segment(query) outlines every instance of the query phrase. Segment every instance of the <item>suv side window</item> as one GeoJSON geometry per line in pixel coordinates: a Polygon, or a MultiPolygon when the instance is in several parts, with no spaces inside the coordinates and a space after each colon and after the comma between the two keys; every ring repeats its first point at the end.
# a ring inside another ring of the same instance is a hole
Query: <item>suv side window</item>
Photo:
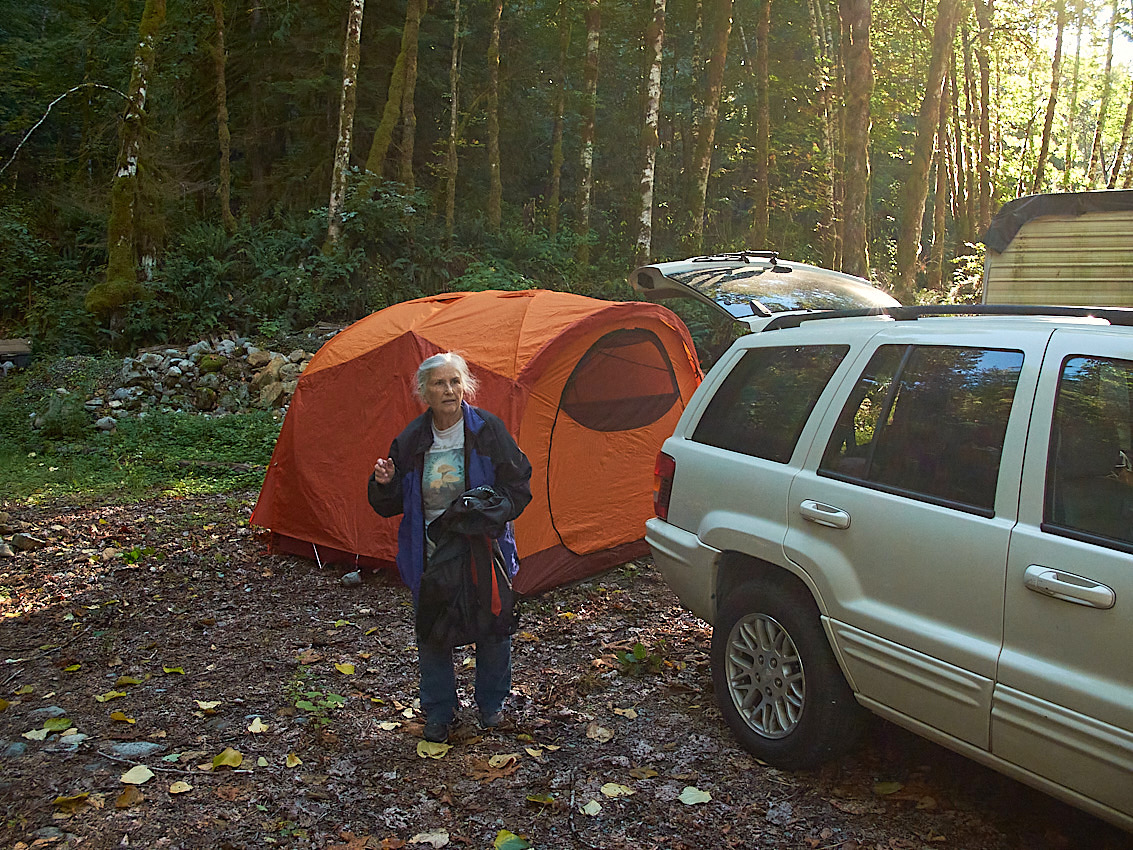
{"type": "Polygon", "coordinates": [[[693,441],[781,463],[788,462],[803,428],[823,390],[850,348],[845,345],[822,345],[758,348],[749,350],[725,379],[709,403],[692,436],[693,441]]]}
{"type": "Polygon", "coordinates": [[[907,495],[991,517],[1002,448],[1014,393],[1024,359],[1021,351],[937,346],[885,345],[875,353],[843,409],[822,459],[819,474],[907,495]]]}
{"type": "Polygon", "coordinates": [[[1075,356],[1064,359],[1057,396],[1048,459],[1044,530],[1061,532],[1073,537],[1101,538],[1133,545],[1133,472],[1131,398],[1133,394],[1133,362],[1097,357],[1075,356]]]}

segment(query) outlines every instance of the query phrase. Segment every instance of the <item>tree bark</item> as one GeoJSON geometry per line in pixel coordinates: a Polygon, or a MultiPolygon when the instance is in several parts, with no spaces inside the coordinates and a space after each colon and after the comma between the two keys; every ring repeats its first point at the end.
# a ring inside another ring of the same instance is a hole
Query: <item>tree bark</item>
{"type": "Polygon", "coordinates": [[[845,80],[844,114],[844,161],[843,240],[842,271],[866,278],[870,277],[867,224],[870,180],[870,104],[874,83],[870,38],[871,18],[871,0],[839,0],[845,80]]]}
{"type": "Polygon", "coordinates": [[[589,242],[591,191],[592,191],[597,82],[598,78],[598,57],[600,34],[600,19],[599,0],[587,0],[586,16],[587,46],[584,70],[584,94],[582,106],[581,145],[581,176],[577,207],[578,211],[577,231],[579,235],[578,261],[585,266],[590,261],[589,242]]]}
{"type": "Polygon", "coordinates": [[[823,190],[824,213],[817,224],[816,232],[821,244],[821,256],[828,267],[835,268],[837,226],[836,222],[834,133],[831,104],[831,48],[824,10],[823,0],[809,0],[808,13],[812,46],[815,57],[815,83],[820,111],[820,129],[825,165],[824,169],[825,183],[823,190]]]}
{"type": "MultiPolygon", "coordinates": [[[[401,107],[402,129],[400,151],[399,181],[411,192],[415,187],[413,164],[416,131],[415,100],[415,92],[418,68],[418,38],[414,37],[409,43],[405,59],[405,77],[401,107]]],[[[410,0],[410,8],[415,11],[414,29],[419,32],[420,22],[427,8],[427,0],[410,0]]]]}
{"type": "Polygon", "coordinates": [[[548,197],[549,232],[554,237],[558,232],[561,201],[561,176],[564,159],[563,148],[563,128],[565,108],[566,84],[566,63],[571,34],[571,29],[565,0],[560,0],[558,12],[559,54],[553,104],[552,151],[549,199],[548,197]]]}
{"type": "Polygon", "coordinates": [[[327,243],[328,247],[335,245],[341,233],[341,217],[350,158],[354,117],[357,95],[357,77],[359,61],[360,45],[365,0],[351,0],[343,56],[343,77],[340,99],[339,130],[335,151],[328,208],[328,220],[327,243]]]}
{"type": "Polygon", "coordinates": [[[220,200],[222,223],[228,233],[234,233],[236,223],[231,207],[231,142],[227,102],[225,28],[223,0],[213,0],[213,9],[216,26],[216,41],[214,47],[214,62],[217,78],[216,89],[218,141],[220,154],[218,195],[220,200]]]}
{"type": "Polygon", "coordinates": [[[1115,155],[1109,179],[1106,187],[1113,190],[1116,186],[1120,171],[1125,158],[1130,136],[1131,128],[1133,128],[1133,82],[1131,88],[1117,153],[1115,155]]]}
{"type": "Polygon", "coordinates": [[[119,126],[119,150],[116,173],[111,188],[108,227],[108,261],[105,281],[98,283],[87,292],[85,302],[86,309],[113,326],[120,321],[123,306],[143,296],[145,290],[138,280],[136,217],[140,201],[139,182],[148,90],[156,58],[156,40],[165,18],[166,9],[165,0],[146,0],[142,15],[128,92],[129,101],[119,126]]]}
{"type": "Polygon", "coordinates": [[[1086,177],[1089,189],[1094,187],[1100,172],[1104,183],[1104,162],[1102,152],[1102,136],[1108,110],[1112,86],[1112,78],[1113,50],[1116,27],[1119,15],[1118,0],[1114,0],[1108,30],[1107,53],[1103,81],[1103,88],[1098,110],[1098,114],[1086,177]]]}
{"type": "Polygon", "coordinates": [[[1072,78],[1070,100],[1066,123],[1068,130],[1066,136],[1066,145],[1061,188],[1063,192],[1069,191],[1072,184],[1071,175],[1073,163],[1075,133],[1072,129],[1077,115],[1081,59],[1080,55],[1085,17],[1085,5],[1084,0],[1077,0],[1076,7],[1077,27],[1075,57],[1074,68],[1072,78]]]}
{"type": "Polygon", "coordinates": [[[646,34],[646,55],[650,58],[646,85],[644,118],[641,134],[641,148],[642,162],[639,223],[635,254],[635,267],[649,263],[651,253],[652,217],[656,154],[658,146],[658,123],[661,95],[662,55],[666,8],[665,0],[653,0],[653,17],[646,34]]]}
{"type": "Polygon", "coordinates": [[[686,246],[693,254],[702,251],[704,217],[714,141],[723,86],[723,81],[731,29],[733,0],[715,0],[713,12],[712,49],[707,68],[707,83],[702,120],[696,129],[691,190],[687,203],[689,211],[689,224],[686,246]]]}
{"type": "Polygon", "coordinates": [[[460,0],[454,0],[453,25],[453,38],[450,65],[450,123],[445,174],[445,230],[446,246],[451,247],[453,240],[455,225],[455,202],[458,165],[458,118],[460,67],[460,0]]]}
{"type": "Polygon", "coordinates": [[[501,226],[502,214],[502,185],[499,140],[499,126],[498,109],[499,97],[500,27],[504,0],[495,0],[493,8],[490,39],[487,57],[489,76],[489,91],[487,113],[487,142],[489,166],[489,193],[487,209],[489,227],[492,232],[498,232],[501,226]]]}
{"type": "Polygon", "coordinates": [[[1050,144],[1060,82],[1061,60],[1064,30],[1067,21],[1066,0],[1058,0],[1056,8],[1056,34],[1052,64],[1051,88],[1047,104],[1039,153],[1036,161],[1034,176],[1031,186],[1031,194],[1038,193],[1044,182],[1044,175],[1050,144]]]}
{"type": "Polygon", "coordinates": [[[938,116],[936,152],[936,173],[933,212],[933,235],[927,272],[926,288],[931,292],[942,292],[943,288],[948,186],[949,182],[947,174],[948,129],[949,117],[953,109],[949,101],[956,101],[956,79],[953,72],[952,78],[946,78],[938,116]]]}
{"type": "Polygon", "coordinates": [[[978,221],[980,234],[985,232],[991,221],[991,137],[990,114],[990,71],[991,33],[994,14],[993,0],[974,0],[974,8],[979,28],[976,55],[980,73],[979,134],[978,191],[978,221]]]}
{"type": "Polygon", "coordinates": [[[755,170],[755,184],[753,196],[752,248],[763,249],[769,246],[770,168],[770,98],[769,75],[769,42],[771,15],[771,0],[760,0],[758,7],[759,14],[756,31],[756,58],[755,65],[756,87],[758,101],[757,108],[756,134],[754,142],[755,170]]]}
{"type": "Polygon", "coordinates": [[[912,161],[904,192],[902,205],[903,217],[899,230],[894,281],[895,297],[909,304],[914,293],[923,218],[928,190],[928,179],[939,117],[940,104],[960,9],[960,0],[940,0],[934,30],[932,52],[923,101],[918,114],[912,161]]]}
{"type": "Polygon", "coordinates": [[[387,96],[380,122],[372,140],[366,162],[366,170],[376,177],[380,177],[391,145],[394,131],[401,116],[406,79],[406,64],[411,44],[415,54],[418,39],[420,19],[420,8],[417,0],[407,0],[406,21],[403,29],[400,50],[391,75],[387,96]]]}

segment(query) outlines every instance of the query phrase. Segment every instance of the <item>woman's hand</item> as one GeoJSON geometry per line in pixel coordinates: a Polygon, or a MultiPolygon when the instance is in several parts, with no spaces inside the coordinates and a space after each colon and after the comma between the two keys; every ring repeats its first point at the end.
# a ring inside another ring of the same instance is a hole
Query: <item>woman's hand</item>
{"type": "Polygon", "coordinates": [[[395,465],[392,458],[380,458],[375,462],[374,471],[374,477],[377,483],[384,485],[389,484],[393,477],[396,470],[395,465]]]}

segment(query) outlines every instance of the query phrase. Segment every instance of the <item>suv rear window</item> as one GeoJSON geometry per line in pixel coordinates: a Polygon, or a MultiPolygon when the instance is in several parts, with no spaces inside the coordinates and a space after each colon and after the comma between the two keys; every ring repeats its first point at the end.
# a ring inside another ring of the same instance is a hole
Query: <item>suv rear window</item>
{"type": "Polygon", "coordinates": [[[693,441],[781,463],[788,462],[803,428],[824,388],[848,351],[848,345],[831,346],[800,346],[757,348],[749,350],[726,378],[709,403],[693,434],[693,441]]]}
{"type": "Polygon", "coordinates": [[[1023,358],[1021,351],[951,347],[890,345],[878,348],[841,413],[823,457],[818,474],[852,481],[991,516],[1004,437],[1023,358]]]}
{"type": "Polygon", "coordinates": [[[1133,362],[1115,359],[1077,356],[1064,360],[1059,386],[1049,452],[1045,518],[1047,524],[1069,532],[1069,536],[1099,537],[1127,544],[1133,543],[1133,465],[1131,461],[1133,420],[1133,362]]]}

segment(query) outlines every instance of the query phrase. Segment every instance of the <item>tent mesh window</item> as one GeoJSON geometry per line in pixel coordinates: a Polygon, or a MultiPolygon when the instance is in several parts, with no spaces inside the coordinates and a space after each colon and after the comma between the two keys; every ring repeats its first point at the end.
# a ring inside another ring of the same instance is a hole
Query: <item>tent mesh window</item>
{"type": "Polygon", "coordinates": [[[643,329],[625,329],[611,332],[600,338],[579,361],[567,382],[560,403],[561,409],[582,426],[597,431],[623,431],[647,426],[668,412],[681,395],[672,364],[660,340],[653,332],[643,329]]]}

